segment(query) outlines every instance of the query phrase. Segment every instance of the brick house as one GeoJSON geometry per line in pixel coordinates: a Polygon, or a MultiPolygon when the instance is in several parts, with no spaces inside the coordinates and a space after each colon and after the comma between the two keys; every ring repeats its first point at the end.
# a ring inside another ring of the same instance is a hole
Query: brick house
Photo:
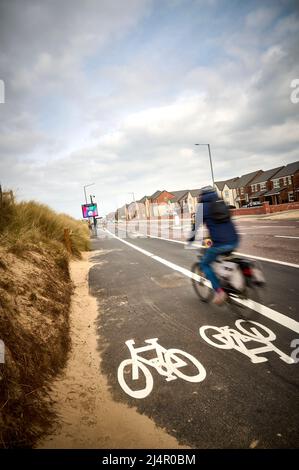
{"type": "Polygon", "coordinates": [[[167,215],[169,211],[169,203],[175,196],[171,193],[165,190],[161,191],[158,190],[150,196],[149,195],[148,199],[150,203],[150,215],[153,216],[160,216],[167,215]]]}
{"type": "Polygon", "coordinates": [[[295,201],[299,201],[299,161],[288,164],[279,171],[271,179],[272,188],[263,195],[265,201],[269,201],[270,204],[281,204],[295,201]]]}
{"type": "Polygon", "coordinates": [[[235,204],[237,207],[241,207],[247,205],[249,201],[249,196],[251,188],[250,187],[251,182],[259,175],[263,173],[263,170],[258,170],[253,172],[243,175],[234,182],[233,182],[236,192],[235,204]]]}
{"type": "Polygon", "coordinates": [[[174,195],[171,193],[165,190],[161,191],[156,191],[153,195],[149,196],[149,199],[152,204],[159,204],[157,205],[164,204],[168,204],[168,202],[169,200],[173,199],[174,195]]]}
{"type": "Polygon", "coordinates": [[[150,197],[145,195],[140,199],[137,201],[135,202],[137,202],[140,209],[140,213],[146,218],[146,217],[150,217],[151,213],[151,206],[150,197]]]}
{"type": "Polygon", "coordinates": [[[248,195],[250,203],[253,205],[258,202],[262,202],[265,200],[264,195],[272,189],[272,184],[271,180],[280,170],[285,167],[281,166],[276,168],[264,171],[255,177],[250,183],[250,189],[248,195]]]}

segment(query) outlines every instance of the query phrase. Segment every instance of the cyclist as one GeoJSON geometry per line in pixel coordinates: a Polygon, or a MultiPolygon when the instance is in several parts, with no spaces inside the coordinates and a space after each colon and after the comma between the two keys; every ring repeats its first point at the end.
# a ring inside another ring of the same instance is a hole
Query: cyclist
{"type": "Polygon", "coordinates": [[[202,221],[208,229],[212,244],[206,251],[199,264],[201,270],[205,275],[206,278],[210,281],[215,292],[213,303],[220,305],[226,300],[227,295],[221,287],[220,282],[212,268],[211,265],[216,259],[218,255],[235,250],[239,242],[239,238],[235,226],[230,217],[229,209],[226,205],[223,200],[219,198],[217,193],[210,185],[201,189],[200,198],[200,203],[197,209],[195,226],[191,237],[187,240],[191,243],[195,238],[196,233],[201,222],[202,215],[202,221]]]}

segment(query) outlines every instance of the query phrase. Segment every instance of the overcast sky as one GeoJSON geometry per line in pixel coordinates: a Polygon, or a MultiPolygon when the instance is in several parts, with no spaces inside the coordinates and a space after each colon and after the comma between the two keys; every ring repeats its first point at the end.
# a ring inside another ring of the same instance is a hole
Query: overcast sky
{"type": "Polygon", "coordinates": [[[299,78],[299,7],[297,1],[153,0],[0,0],[0,78],[5,82],[5,103],[0,105],[0,181],[4,187],[14,189],[20,199],[34,199],[79,218],[84,200],[83,185],[95,183],[86,193],[96,195],[101,216],[133,198],[128,192],[134,192],[136,199],[160,189],[175,190],[200,187],[211,182],[207,147],[194,147],[197,142],[210,143],[216,181],[259,169],[266,169],[299,160],[299,105],[290,101],[292,79],[299,78]]]}

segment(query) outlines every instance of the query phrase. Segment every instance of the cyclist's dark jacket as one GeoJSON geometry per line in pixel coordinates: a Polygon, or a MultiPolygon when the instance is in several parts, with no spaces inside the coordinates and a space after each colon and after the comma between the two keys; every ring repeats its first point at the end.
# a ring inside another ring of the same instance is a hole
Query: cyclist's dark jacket
{"type": "Polygon", "coordinates": [[[234,225],[231,220],[221,223],[217,223],[213,221],[211,207],[211,203],[219,199],[219,198],[216,192],[211,192],[202,194],[201,199],[202,207],[201,209],[201,205],[198,206],[196,218],[196,230],[200,224],[201,212],[202,209],[203,213],[203,222],[207,227],[214,246],[219,246],[227,244],[238,244],[239,238],[234,225]]]}

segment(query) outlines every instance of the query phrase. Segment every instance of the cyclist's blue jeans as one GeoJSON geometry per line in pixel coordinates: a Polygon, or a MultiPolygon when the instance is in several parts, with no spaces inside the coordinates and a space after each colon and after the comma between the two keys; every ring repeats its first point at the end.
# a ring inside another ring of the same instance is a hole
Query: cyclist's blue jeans
{"type": "Polygon", "coordinates": [[[226,244],[224,245],[216,246],[212,246],[206,250],[204,255],[199,263],[200,268],[205,275],[207,279],[211,282],[213,289],[216,290],[220,288],[220,282],[216,275],[211,267],[211,263],[215,261],[218,255],[227,252],[232,251],[236,248],[237,244],[226,244]]]}

